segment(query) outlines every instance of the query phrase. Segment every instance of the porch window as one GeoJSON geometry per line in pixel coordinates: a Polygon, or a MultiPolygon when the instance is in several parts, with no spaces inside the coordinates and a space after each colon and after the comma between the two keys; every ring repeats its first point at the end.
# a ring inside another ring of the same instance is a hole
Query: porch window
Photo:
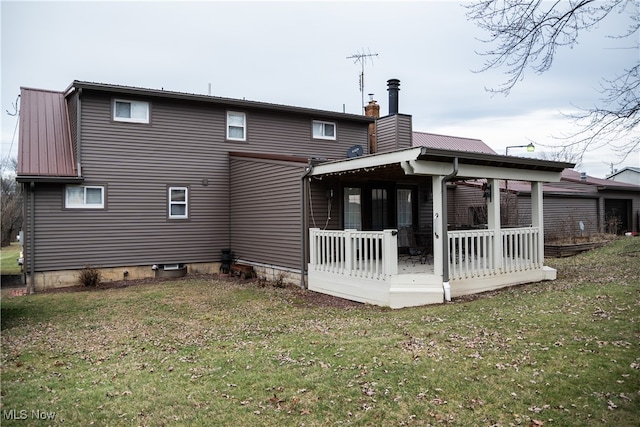
{"type": "Polygon", "coordinates": [[[169,187],[168,193],[169,199],[169,219],[184,219],[188,218],[188,187],[169,187]]]}
{"type": "Polygon", "coordinates": [[[100,186],[70,186],[72,185],[66,187],[65,196],[65,208],[72,208],[99,209],[104,208],[104,187],[100,186]]]}
{"type": "Polygon", "coordinates": [[[373,188],[371,191],[372,222],[372,230],[384,230],[389,223],[388,200],[387,190],[383,188],[373,188]]]}
{"type": "Polygon", "coordinates": [[[410,189],[397,189],[397,225],[399,229],[405,226],[413,226],[413,212],[412,195],[413,191],[410,189]]]}
{"type": "Polygon", "coordinates": [[[361,194],[361,188],[349,187],[344,187],[344,216],[343,220],[344,224],[344,229],[351,229],[360,230],[362,229],[361,214],[362,199],[361,194]]]}

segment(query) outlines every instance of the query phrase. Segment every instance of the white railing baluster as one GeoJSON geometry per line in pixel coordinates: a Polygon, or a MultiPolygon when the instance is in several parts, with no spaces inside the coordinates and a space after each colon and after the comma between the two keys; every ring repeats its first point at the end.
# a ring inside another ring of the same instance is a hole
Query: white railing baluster
{"type": "Polygon", "coordinates": [[[536,227],[501,229],[500,234],[496,235],[494,230],[453,230],[448,232],[449,260],[448,258],[450,279],[458,279],[489,276],[519,272],[541,268],[543,263],[539,259],[538,237],[540,230],[536,227]],[[496,239],[500,239],[503,253],[501,265],[494,265],[493,253],[496,239]]]}
{"type": "Polygon", "coordinates": [[[321,271],[341,275],[367,278],[378,280],[384,280],[388,275],[397,274],[397,230],[362,232],[354,230],[322,230],[312,227],[309,231],[309,268],[315,271],[321,271]]]}

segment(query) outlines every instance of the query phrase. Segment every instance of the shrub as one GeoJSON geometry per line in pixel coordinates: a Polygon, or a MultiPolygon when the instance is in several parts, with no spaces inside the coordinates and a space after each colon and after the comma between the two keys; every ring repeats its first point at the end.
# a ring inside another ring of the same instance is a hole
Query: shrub
{"type": "Polygon", "coordinates": [[[79,283],[87,287],[96,287],[100,284],[101,280],[101,274],[99,270],[91,266],[85,266],[80,272],[79,279],[79,283]]]}

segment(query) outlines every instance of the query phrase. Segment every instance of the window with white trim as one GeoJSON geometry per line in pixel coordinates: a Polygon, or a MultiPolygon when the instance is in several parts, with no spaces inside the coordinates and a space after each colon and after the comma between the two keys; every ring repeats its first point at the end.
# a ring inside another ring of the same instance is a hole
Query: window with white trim
{"type": "Polygon", "coordinates": [[[227,111],[227,133],[226,137],[230,140],[245,141],[246,139],[246,114],[242,112],[227,111]]]}
{"type": "Polygon", "coordinates": [[[317,139],[321,139],[336,140],[336,124],[332,122],[317,121],[313,121],[312,128],[313,126],[313,138],[317,139]]]}
{"type": "Polygon", "coordinates": [[[68,185],[65,190],[65,208],[72,208],[99,209],[104,208],[104,187],[100,186],[82,186],[78,185],[76,186],[68,185]]]}
{"type": "Polygon", "coordinates": [[[142,101],[136,101],[117,99],[113,99],[113,120],[118,121],[140,123],[149,123],[149,103],[142,101]]]}
{"type": "Polygon", "coordinates": [[[169,187],[168,191],[169,207],[168,205],[170,219],[184,219],[188,218],[188,187],[169,187]]]}

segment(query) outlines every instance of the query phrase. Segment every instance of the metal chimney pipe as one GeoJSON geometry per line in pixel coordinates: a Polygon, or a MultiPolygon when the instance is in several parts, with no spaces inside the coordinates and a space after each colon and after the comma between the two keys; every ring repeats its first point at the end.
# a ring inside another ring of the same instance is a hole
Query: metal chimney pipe
{"type": "Polygon", "coordinates": [[[399,100],[399,93],[400,79],[389,79],[387,82],[388,86],[389,96],[389,115],[393,115],[398,114],[399,100]]]}

